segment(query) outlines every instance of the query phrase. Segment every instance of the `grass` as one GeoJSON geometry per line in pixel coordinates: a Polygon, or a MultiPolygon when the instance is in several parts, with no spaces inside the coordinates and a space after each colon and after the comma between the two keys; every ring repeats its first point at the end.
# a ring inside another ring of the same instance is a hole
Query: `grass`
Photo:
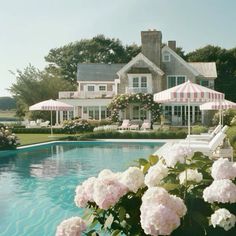
{"type": "Polygon", "coordinates": [[[48,134],[17,134],[17,138],[18,137],[20,142],[20,146],[26,145],[39,143],[53,141],[53,140],[57,140],[68,137],[68,135],[66,134],[57,134],[53,135],[53,138],[48,136],[50,135],[48,134]]]}
{"type": "Polygon", "coordinates": [[[11,118],[15,117],[15,113],[16,115],[15,110],[0,110],[0,117],[7,118],[5,117],[10,118],[11,118]]]}

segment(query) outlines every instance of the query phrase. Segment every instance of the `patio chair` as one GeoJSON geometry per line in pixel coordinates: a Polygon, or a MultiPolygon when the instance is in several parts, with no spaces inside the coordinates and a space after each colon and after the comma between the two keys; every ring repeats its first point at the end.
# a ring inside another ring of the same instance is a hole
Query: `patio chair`
{"type": "MultiPolygon", "coordinates": [[[[193,139],[200,140],[211,140],[217,133],[221,131],[222,127],[222,125],[218,125],[211,133],[204,133],[197,135],[189,135],[188,134],[187,139],[191,138],[189,139],[193,140],[191,139],[195,140],[193,139]]],[[[224,127],[223,129],[227,129],[227,126],[226,128],[224,127]]],[[[223,131],[225,132],[227,130],[223,131]]]]}
{"type": "Polygon", "coordinates": [[[130,124],[129,129],[130,130],[139,130],[139,124],[133,122],[133,123],[130,124]]]}
{"type": "Polygon", "coordinates": [[[121,126],[118,127],[118,129],[122,130],[129,129],[130,125],[130,121],[127,119],[125,119],[125,121],[124,119],[121,125],[121,126]]]}
{"type": "Polygon", "coordinates": [[[216,150],[218,146],[222,145],[223,142],[226,136],[226,135],[224,132],[220,131],[219,133],[214,136],[210,142],[204,141],[195,141],[185,140],[185,142],[179,142],[173,145],[173,147],[179,146],[180,147],[189,147],[191,148],[193,152],[201,152],[204,154],[210,156],[208,157],[212,157],[213,154],[216,150]]]}
{"type": "Polygon", "coordinates": [[[151,129],[151,122],[148,120],[144,120],[142,125],[140,129],[143,130],[151,129]]]}
{"type": "Polygon", "coordinates": [[[44,121],[46,122],[41,122],[40,125],[40,127],[48,127],[48,126],[50,123],[50,121],[44,121]]]}

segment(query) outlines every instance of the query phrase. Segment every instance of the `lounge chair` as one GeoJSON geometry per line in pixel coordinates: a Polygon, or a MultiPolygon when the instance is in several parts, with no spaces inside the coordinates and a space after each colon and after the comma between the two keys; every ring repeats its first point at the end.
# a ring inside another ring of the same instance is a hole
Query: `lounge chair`
{"type": "Polygon", "coordinates": [[[41,122],[40,125],[40,127],[48,127],[48,126],[50,122],[51,121],[44,121],[46,122],[41,122]]]}
{"type": "Polygon", "coordinates": [[[125,130],[125,129],[129,129],[130,125],[130,121],[127,119],[125,119],[125,121],[124,119],[121,125],[121,126],[118,127],[118,129],[125,130]]]}
{"type": "Polygon", "coordinates": [[[131,125],[130,123],[129,130],[139,130],[139,125],[134,123],[132,123],[131,125]]]}
{"type": "Polygon", "coordinates": [[[144,120],[142,125],[140,129],[143,130],[151,129],[151,122],[148,120],[144,120]]]}
{"type": "Polygon", "coordinates": [[[199,140],[211,140],[217,133],[221,131],[222,125],[218,125],[210,134],[206,133],[204,133],[197,135],[189,135],[188,134],[187,139],[191,138],[189,139],[193,140],[191,139],[196,140],[194,139],[199,140]]]}
{"type": "Polygon", "coordinates": [[[189,147],[195,152],[202,152],[202,153],[211,157],[216,150],[216,148],[222,144],[226,135],[224,132],[220,131],[219,133],[214,136],[210,142],[204,141],[196,141],[192,142],[189,140],[185,140],[185,142],[179,142],[173,145],[173,147],[179,146],[180,147],[189,147]]]}

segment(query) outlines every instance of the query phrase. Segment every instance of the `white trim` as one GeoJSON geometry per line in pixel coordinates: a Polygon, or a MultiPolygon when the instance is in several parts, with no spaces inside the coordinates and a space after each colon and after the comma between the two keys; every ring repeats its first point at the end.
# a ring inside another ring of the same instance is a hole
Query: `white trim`
{"type": "MultiPolygon", "coordinates": [[[[138,89],[146,88],[148,93],[152,93],[153,89],[152,82],[152,76],[149,72],[149,74],[132,74],[128,73],[127,76],[128,74],[128,87],[126,87],[126,90],[128,90],[128,88],[133,88],[133,78],[137,77],[139,80],[139,87],[135,87],[138,89]],[[141,87],[141,79],[142,77],[146,77],[147,81],[147,86],[145,87],[141,87]]],[[[126,93],[129,93],[129,91],[126,91],[126,93]]]]}
{"type": "Polygon", "coordinates": [[[98,91],[101,92],[107,92],[107,85],[105,84],[98,84],[97,87],[98,91]],[[103,86],[105,87],[105,90],[100,90],[100,88],[98,87],[103,86]]]}
{"type": "Polygon", "coordinates": [[[141,60],[142,61],[143,61],[148,65],[157,73],[162,76],[164,75],[164,72],[156,65],[152,62],[146,57],[141,53],[140,53],[136,56],[122,68],[116,73],[119,75],[120,77],[120,75],[125,73],[128,69],[136,63],[141,60]]]}
{"type": "Polygon", "coordinates": [[[201,75],[196,69],[191,66],[182,58],[170,48],[168,46],[164,46],[162,50],[162,54],[166,51],[170,53],[171,55],[177,59],[177,61],[178,61],[193,73],[194,76],[198,76],[201,75]]]}
{"type": "Polygon", "coordinates": [[[101,81],[103,80],[95,81],[88,81],[90,80],[86,81],[80,81],[77,83],[88,84],[92,84],[90,83],[95,84],[102,84],[100,83],[109,84],[114,84],[116,79],[113,81],[101,81]]]}

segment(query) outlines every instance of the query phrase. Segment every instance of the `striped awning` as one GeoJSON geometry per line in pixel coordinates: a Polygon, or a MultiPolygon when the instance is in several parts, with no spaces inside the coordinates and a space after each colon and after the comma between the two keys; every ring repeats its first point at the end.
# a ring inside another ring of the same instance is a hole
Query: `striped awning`
{"type": "Polygon", "coordinates": [[[226,100],[224,100],[222,101],[208,102],[203,104],[199,106],[200,108],[200,110],[218,110],[222,109],[223,110],[232,109],[236,109],[236,103],[226,100]]]}
{"type": "Polygon", "coordinates": [[[50,99],[51,100],[46,100],[35,104],[29,107],[29,110],[34,111],[32,110],[36,110],[53,111],[63,111],[72,110],[73,108],[73,106],[62,102],[50,99]]]}
{"type": "Polygon", "coordinates": [[[223,100],[224,98],[224,94],[214,90],[205,87],[194,83],[188,80],[188,81],[184,83],[171,88],[158,93],[154,94],[154,101],[159,103],[178,102],[197,102],[201,103],[215,101],[223,100]]]}

